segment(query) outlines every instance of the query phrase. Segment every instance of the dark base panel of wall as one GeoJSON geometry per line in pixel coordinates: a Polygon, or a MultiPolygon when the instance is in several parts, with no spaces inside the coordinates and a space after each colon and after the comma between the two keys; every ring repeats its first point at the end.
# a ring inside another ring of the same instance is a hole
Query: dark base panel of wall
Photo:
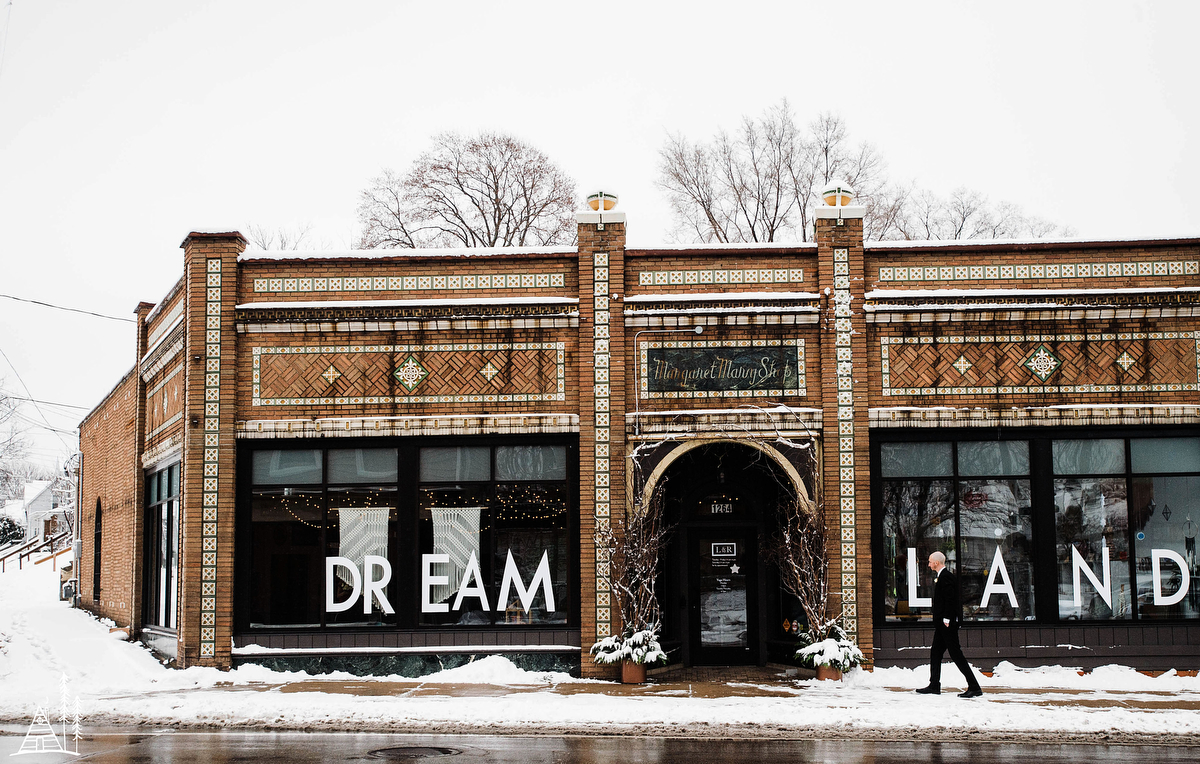
{"type": "MultiPolygon", "coordinates": [[[[385,676],[396,675],[415,678],[462,666],[482,658],[487,654],[454,653],[432,654],[405,653],[397,655],[326,655],[314,656],[294,655],[277,657],[265,656],[234,656],[233,665],[260,665],[275,671],[304,671],[314,675],[341,671],[360,676],[385,676]]],[[[506,652],[502,655],[523,670],[539,672],[564,672],[576,677],[580,675],[580,656],[577,652],[568,654],[543,652],[535,653],[506,652]]]]}
{"type": "MultiPolygon", "coordinates": [[[[959,631],[964,654],[972,665],[988,671],[1003,661],[1024,667],[1058,665],[1090,669],[1109,664],[1127,665],[1140,670],[1194,670],[1200,667],[1200,625],[1148,625],[1140,624],[997,628],[966,626],[959,631]]],[[[897,666],[910,668],[928,664],[933,628],[875,629],[874,665],[881,667],[897,666]]]]}
{"type": "Polygon", "coordinates": [[[428,653],[437,653],[439,647],[480,647],[482,653],[491,652],[485,648],[532,646],[550,647],[555,646],[580,647],[580,631],[576,629],[451,630],[389,631],[255,632],[235,634],[235,647],[257,645],[262,647],[295,650],[333,650],[351,648],[429,648],[428,653]]]}

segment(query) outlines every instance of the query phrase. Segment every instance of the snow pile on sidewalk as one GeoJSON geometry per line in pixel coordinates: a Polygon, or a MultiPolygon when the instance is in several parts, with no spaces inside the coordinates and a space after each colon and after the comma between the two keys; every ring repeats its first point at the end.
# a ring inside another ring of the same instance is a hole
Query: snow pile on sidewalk
{"type": "Polygon", "coordinates": [[[253,665],[226,672],[205,668],[167,670],[142,646],[114,638],[97,619],[57,601],[57,574],[41,567],[0,574],[0,722],[29,723],[37,706],[55,702],[64,673],[72,695],[79,694],[87,724],[130,723],[157,725],[429,732],[608,733],[792,736],[805,733],[862,735],[874,732],[913,737],[946,735],[960,730],[1002,735],[1020,732],[1084,735],[1161,735],[1193,738],[1200,735],[1200,679],[1169,674],[1154,679],[1120,666],[1104,667],[1084,676],[1063,667],[1023,669],[1004,663],[983,684],[987,695],[969,702],[952,695],[952,683],[961,679],[951,666],[944,673],[947,695],[917,698],[908,691],[928,682],[928,669],[883,669],[873,672],[851,671],[843,683],[811,681],[774,685],[753,696],[700,697],[679,688],[641,688],[630,692],[611,683],[574,679],[562,673],[524,672],[499,655],[419,679],[320,675],[319,680],[351,682],[392,681],[385,694],[362,695],[309,691],[304,672],[277,672],[253,665]],[[464,693],[462,685],[492,685],[464,693]]]}

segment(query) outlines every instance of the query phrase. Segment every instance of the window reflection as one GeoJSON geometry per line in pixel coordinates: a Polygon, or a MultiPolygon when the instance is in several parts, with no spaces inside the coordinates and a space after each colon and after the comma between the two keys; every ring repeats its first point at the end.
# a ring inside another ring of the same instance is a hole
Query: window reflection
{"type": "Polygon", "coordinates": [[[952,563],[955,558],[955,535],[953,482],[948,480],[906,480],[902,481],[886,481],[883,486],[884,542],[886,559],[885,600],[885,616],[889,621],[929,619],[928,605],[920,606],[913,601],[914,593],[918,601],[932,597],[933,578],[925,562],[933,551],[942,551],[952,563]]]}
{"type": "Polygon", "coordinates": [[[958,572],[964,618],[971,620],[1023,620],[1032,618],[1034,611],[1032,544],[1032,516],[1030,481],[1020,479],[963,480],[959,484],[959,521],[962,557],[958,572]]]}
{"type": "Polygon", "coordinates": [[[1132,492],[1133,522],[1138,609],[1139,617],[1156,620],[1200,617],[1200,559],[1196,551],[1197,521],[1200,516],[1200,477],[1138,477],[1133,479],[1132,492]],[[1158,564],[1157,582],[1154,573],[1156,556],[1158,564]]]}
{"type": "Polygon", "coordinates": [[[1129,580],[1128,520],[1125,478],[1087,478],[1055,479],[1054,490],[1059,609],[1059,618],[1086,620],[1129,619],[1132,613],[1132,593],[1129,580]]]}

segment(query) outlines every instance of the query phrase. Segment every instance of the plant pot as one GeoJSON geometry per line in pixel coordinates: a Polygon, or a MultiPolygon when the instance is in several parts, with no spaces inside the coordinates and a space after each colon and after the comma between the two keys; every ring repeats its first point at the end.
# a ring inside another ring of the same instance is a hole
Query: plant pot
{"type": "Polygon", "coordinates": [[[843,677],[843,672],[839,669],[826,665],[819,665],[816,669],[816,678],[819,680],[827,680],[840,681],[843,677]]]}
{"type": "Polygon", "coordinates": [[[638,684],[646,682],[646,665],[627,660],[622,662],[622,673],[621,682],[627,684],[638,684]]]}

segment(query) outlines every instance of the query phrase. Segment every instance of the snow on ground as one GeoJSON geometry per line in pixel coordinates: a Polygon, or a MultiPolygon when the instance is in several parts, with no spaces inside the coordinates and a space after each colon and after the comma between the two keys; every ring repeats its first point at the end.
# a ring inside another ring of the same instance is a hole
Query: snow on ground
{"type": "Polygon", "coordinates": [[[1124,667],[1108,666],[1083,676],[1063,666],[1027,670],[1003,663],[991,678],[981,678],[986,697],[966,702],[950,692],[959,675],[951,665],[944,670],[947,694],[936,697],[916,696],[910,691],[928,682],[928,668],[850,672],[843,683],[804,681],[763,685],[624,687],[613,683],[575,679],[565,674],[523,671],[499,655],[419,679],[275,672],[249,665],[227,673],[208,668],[166,669],[144,648],[111,635],[101,621],[56,600],[57,574],[46,566],[0,574],[0,722],[27,723],[39,705],[57,706],[61,675],[67,675],[71,695],[79,694],[87,724],[117,724],[431,732],[605,733],[766,736],[847,735],[944,736],[965,731],[986,735],[1025,734],[1086,737],[1159,736],[1200,743],[1200,679],[1169,673],[1154,679],[1124,667]]]}

